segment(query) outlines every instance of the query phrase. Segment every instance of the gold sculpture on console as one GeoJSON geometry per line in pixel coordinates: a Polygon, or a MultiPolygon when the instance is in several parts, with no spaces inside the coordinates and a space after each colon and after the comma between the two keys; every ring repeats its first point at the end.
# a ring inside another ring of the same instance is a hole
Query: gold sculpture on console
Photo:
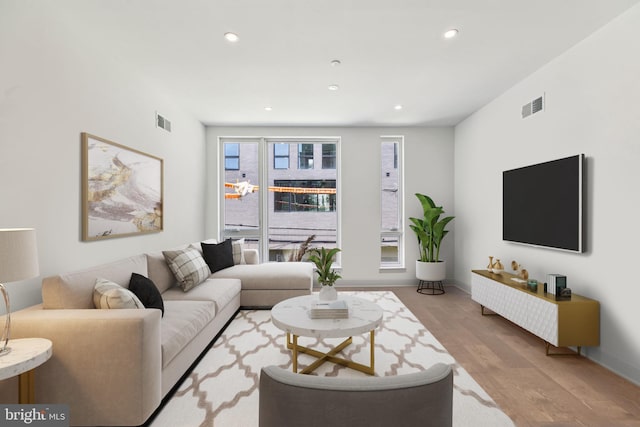
{"type": "Polygon", "coordinates": [[[496,259],[495,263],[493,260],[494,256],[489,256],[489,264],[486,268],[491,272],[495,274],[500,274],[504,271],[504,267],[503,265],[500,261],[500,259],[496,259]]]}
{"type": "Polygon", "coordinates": [[[526,281],[527,281],[529,276],[527,270],[523,268],[523,266],[519,264],[515,261],[515,260],[511,262],[511,268],[515,271],[517,276],[526,281]]]}

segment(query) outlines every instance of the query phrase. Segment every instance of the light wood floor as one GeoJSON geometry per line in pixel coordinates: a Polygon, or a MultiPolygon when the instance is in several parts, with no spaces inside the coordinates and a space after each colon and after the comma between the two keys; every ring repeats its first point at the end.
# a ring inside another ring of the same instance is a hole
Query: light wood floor
{"type": "MultiPolygon", "coordinates": [[[[446,286],[446,294],[435,296],[417,294],[415,287],[396,287],[380,289],[393,291],[425,326],[434,335],[519,427],[538,426],[592,426],[597,427],[640,426],[640,391],[639,387],[584,357],[545,357],[545,346],[542,340],[499,316],[482,316],[479,305],[471,300],[470,295],[452,286],[446,286]]],[[[367,290],[371,289],[341,288],[345,290],[367,290]]]]}

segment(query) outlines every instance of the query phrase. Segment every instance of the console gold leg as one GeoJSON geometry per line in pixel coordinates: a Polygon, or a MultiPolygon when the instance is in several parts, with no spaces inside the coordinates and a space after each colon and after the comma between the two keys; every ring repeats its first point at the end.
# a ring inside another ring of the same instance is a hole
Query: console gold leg
{"type": "Polygon", "coordinates": [[[546,346],[546,356],[560,357],[565,356],[580,356],[581,354],[581,346],[577,346],[577,352],[565,353],[551,353],[550,351],[550,347],[552,346],[549,342],[545,342],[546,346]]]}

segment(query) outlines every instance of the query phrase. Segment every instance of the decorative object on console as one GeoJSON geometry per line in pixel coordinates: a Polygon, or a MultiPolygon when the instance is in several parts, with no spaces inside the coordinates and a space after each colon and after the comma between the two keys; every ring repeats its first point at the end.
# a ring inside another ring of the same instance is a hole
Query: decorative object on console
{"type": "Polygon", "coordinates": [[[322,246],[320,249],[316,248],[312,249],[310,252],[309,260],[314,263],[318,277],[318,281],[321,285],[319,300],[337,300],[337,292],[333,285],[341,276],[340,274],[331,268],[336,254],[341,251],[339,248],[333,248],[328,250],[322,246]]]}
{"type": "Polygon", "coordinates": [[[29,228],[19,228],[15,229],[0,229],[0,291],[3,296],[7,313],[4,327],[0,343],[0,356],[7,354],[12,350],[8,346],[8,342],[10,338],[11,316],[10,300],[9,296],[3,283],[10,282],[15,282],[32,278],[39,275],[39,270],[35,229],[29,228]]]}
{"type": "Polygon", "coordinates": [[[559,295],[563,289],[565,289],[567,285],[567,281],[566,276],[558,274],[547,274],[547,292],[553,295],[559,295]]]}
{"type": "Polygon", "coordinates": [[[439,293],[445,293],[441,283],[446,277],[446,265],[445,261],[439,259],[442,240],[449,233],[445,229],[447,224],[455,218],[451,216],[440,219],[440,215],[444,214],[444,210],[442,206],[436,206],[435,202],[427,195],[415,193],[422,207],[423,213],[422,218],[409,217],[412,223],[410,227],[416,235],[418,243],[420,257],[416,262],[416,276],[420,281],[420,285],[424,282],[439,282],[439,293]]]}
{"type": "Polygon", "coordinates": [[[489,271],[495,274],[500,274],[504,271],[504,267],[499,258],[495,260],[497,261],[493,262],[493,256],[489,256],[489,260],[490,260],[489,264],[487,268],[489,271]]]}
{"type": "Polygon", "coordinates": [[[571,300],[571,298],[572,292],[570,288],[564,288],[557,294],[556,295],[556,300],[561,301],[567,301],[571,300]]]}
{"type": "Polygon", "coordinates": [[[538,282],[535,280],[529,280],[527,283],[527,287],[530,291],[535,292],[537,292],[538,286],[538,282]]]}
{"type": "Polygon", "coordinates": [[[525,281],[527,281],[529,276],[527,270],[523,268],[522,264],[518,264],[514,259],[511,263],[512,270],[514,270],[516,275],[520,278],[525,281]]]}
{"type": "Polygon", "coordinates": [[[87,133],[82,133],[82,214],[83,220],[82,239],[87,241],[157,232],[163,231],[163,160],[159,158],[87,133]]]}

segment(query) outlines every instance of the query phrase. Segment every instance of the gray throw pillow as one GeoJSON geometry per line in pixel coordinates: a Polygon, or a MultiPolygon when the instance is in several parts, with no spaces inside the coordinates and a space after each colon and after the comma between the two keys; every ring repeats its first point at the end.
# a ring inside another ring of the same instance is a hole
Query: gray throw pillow
{"type": "Polygon", "coordinates": [[[176,278],[180,287],[186,292],[206,280],[211,273],[207,264],[198,250],[188,247],[182,250],[164,251],[162,252],[169,267],[176,278]]]}
{"type": "Polygon", "coordinates": [[[246,264],[244,257],[244,252],[243,248],[244,242],[244,238],[232,241],[232,247],[233,261],[234,265],[246,264]]]}

